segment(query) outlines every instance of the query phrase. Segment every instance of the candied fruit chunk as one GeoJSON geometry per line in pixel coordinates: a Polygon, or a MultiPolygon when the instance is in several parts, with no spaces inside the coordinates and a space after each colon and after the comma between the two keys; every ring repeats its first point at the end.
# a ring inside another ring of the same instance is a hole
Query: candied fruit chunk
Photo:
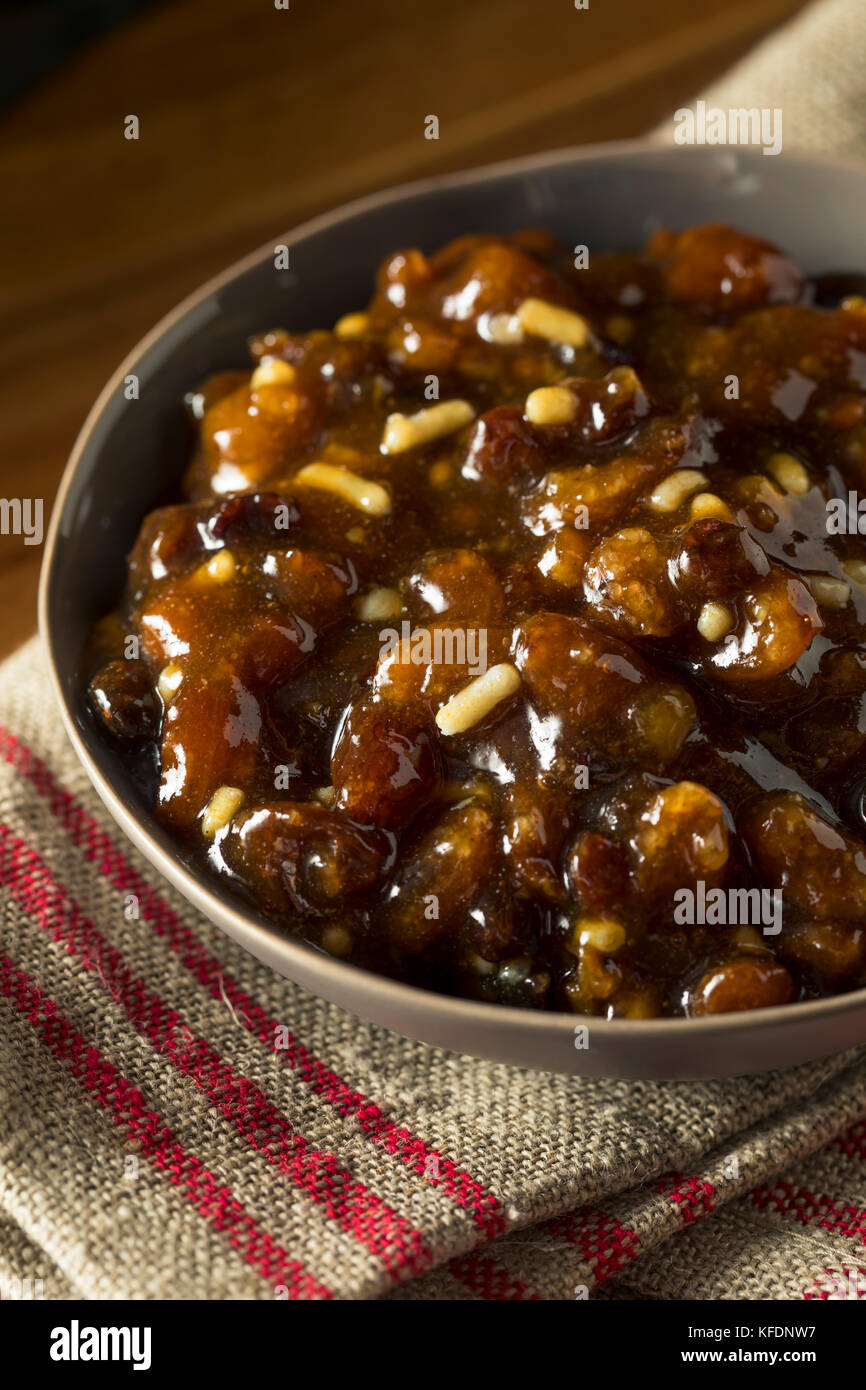
{"type": "Polygon", "coordinates": [[[703,879],[708,885],[717,883],[729,859],[729,832],[725,807],[721,800],[705,786],[685,780],[665,788],[656,795],[641,815],[638,827],[632,839],[632,848],[635,859],[635,875],[639,889],[648,898],[656,900],[703,879]]]}
{"type": "Polygon", "coordinates": [[[441,763],[434,724],[406,710],[395,710],[378,699],[358,702],[348,713],[332,756],[331,771],[338,809],[357,822],[391,828],[405,825],[418,809],[433,798],[441,780],[441,763]]]}
{"type": "Polygon", "coordinates": [[[799,296],[803,285],[803,274],[793,260],[779,251],[771,243],[717,223],[685,230],[669,244],[659,246],[665,285],[672,299],[677,302],[700,304],[715,312],[736,313],[766,304],[795,301],[799,296]]]}
{"type": "Polygon", "coordinates": [[[665,549],[644,527],[631,527],[609,536],[599,544],[589,557],[584,574],[585,592],[596,616],[635,636],[648,637],[668,637],[684,622],[684,610],[670,581],[665,549]]]}
{"type": "Polygon", "coordinates": [[[390,886],[384,910],[384,921],[396,948],[409,954],[421,953],[445,934],[458,930],[480,889],[490,879],[495,863],[498,832],[495,820],[485,807],[470,804],[457,806],[446,812],[436,824],[421,837],[405,856],[390,886]]]}
{"type": "Polygon", "coordinates": [[[778,1006],[790,1002],[794,996],[794,983],[788,970],[778,961],[758,956],[745,956],[713,968],[706,972],[689,993],[688,1012],[697,1016],[778,1006]]]}
{"type": "Polygon", "coordinates": [[[551,613],[537,614],[520,628],[514,659],[531,694],[544,711],[556,715],[574,753],[594,754],[596,758],[633,760],[647,758],[654,766],[674,755],[696,720],[694,705],[685,689],[654,675],[629,647],[579,619],[551,613]],[[670,696],[680,715],[671,722],[670,696]]]}
{"type": "Polygon", "coordinates": [[[336,908],[372,886],[383,865],[382,848],[373,836],[344,821],[335,811],[314,803],[275,802],[255,807],[232,824],[223,849],[227,863],[238,873],[254,875],[264,903],[275,910],[290,904],[295,910],[320,912],[336,908]]]}
{"type": "Polygon", "coordinates": [[[866,915],[866,845],[843,830],[829,823],[798,793],[788,792],[764,798],[748,809],[740,819],[740,829],[761,868],[772,884],[783,889],[783,908],[794,907],[822,919],[826,918],[849,922],[861,919],[866,915]]]}

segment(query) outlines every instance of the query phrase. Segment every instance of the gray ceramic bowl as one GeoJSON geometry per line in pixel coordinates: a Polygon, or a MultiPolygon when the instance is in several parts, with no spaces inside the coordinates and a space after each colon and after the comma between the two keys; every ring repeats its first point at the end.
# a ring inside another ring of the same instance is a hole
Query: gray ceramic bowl
{"type": "Polygon", "coordinates": [[[577,1017],[493,1006],[444,997],[390,981],[323,955],[239,905],[191,863],[152,818],[118,761],[85,718],[78,678],[79,655],[90,623],[113,604],[123,577],[125,559],[143,515],[180,475],[186,443],[181,396],[211,371],[245,363],[247,335],[279,323],[298,331],[329,324],[368,299],[374,268],[389,251],[408,244],[431,250],[459,234],[543,225],[573,244],[633,248],[656,227],[722,220],[775,240],[794,253],[810,271],[865,268],[861,229],[866,225],[866,170],[816,158],[693,148],[665,150],[629,143],[559,152],[415,184],[363,199],[276,239],[291,247],[290,272],[274,271],[272,244],[249,256],[188,298],[138,345],[109,381],[83,427],[63,478],[48,537],[40,594],[40,623],[68,733],[99,794],[135,846],[200,910],[255,955],[293,981],[364,1018],[445,1048],[550,1071],[651,1079],[735,1075],[802,1062],[866,1041],[866,990],[822,1001],[694,1020],[590,1021],[587,1048],[574,1046],[577,1017]],[[126,402],[122,383],[129,372],[140,380],[140,400],[126,402]]]}

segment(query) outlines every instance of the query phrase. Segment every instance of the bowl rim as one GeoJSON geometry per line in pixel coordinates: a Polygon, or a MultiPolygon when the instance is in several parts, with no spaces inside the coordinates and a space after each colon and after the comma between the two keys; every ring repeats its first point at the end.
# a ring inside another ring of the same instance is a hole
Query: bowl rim
{"type": "MultiPolygon", "coordinates": [[[[413,1021],[410,1037],[417,1036],[413,1023],[422,1016],[471,1028],[474,1034],[510,1029],[563,1042],[584,1025],[599,1042],[687,1041],[697,1034],[720,1043],[756,1029],[766,1032],[839,1019],[866,1010],[866,986],[840,995],[770,1007],[707,1016],[636,1019],[608,1019],[464,999],[399,981],[334,957],[260,919],[201,870],[191,868],[178,854],[164,849],[157,836],[127,803],[90,753],[66,696],[54,645],[51,610],[62,521],[80,462],[104,410],[140,359],[199,304],[273,254],[275,240],[289,246],[375,208],[446,189],[577,163],[601,161],[612,165],[648,155],[698,163],[726,159],[762,167],[760,149],[724,146],[676,147],[651,137],[563,147],[400,183],[354,199],[308,219],[231,263],[181,300],[135,343],[108,379],[84,419],[60,479],[45,539],[38,594],[38,629],[48,661],[50,681],[70,741],[93,786],[118,825],[154,868],[189,902],[254,956],[270,965],[276,955],[286,961],[285,978],[315,977],[328,984],[350,983],[358,1007],[334,1006],[371,1020],[381,999],[413,1021]]],[[[807,173],[818,165],[866,178],[866,160],[798,151],[785,155],[786,168],[795,165],[807,173]]],[[[302,986],[316,994],[315,982],[302,986]]]]}

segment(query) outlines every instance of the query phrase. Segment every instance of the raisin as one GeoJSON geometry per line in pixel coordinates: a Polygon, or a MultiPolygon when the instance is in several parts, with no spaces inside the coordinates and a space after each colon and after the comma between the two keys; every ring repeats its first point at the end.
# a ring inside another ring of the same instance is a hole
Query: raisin
{"type": "Polygon", "coordinates": [[[769,573],[770,563],[764,551],[746,530],[721,520],[703,519],[688,527],[681,537],[673,558],[672,571],[677,588],[689,598],[699,600],[723,599],[744,592],[769,573]]]}
{"type": "Polygon", "coordinates": [[[101,727],[116,741],[129,743],[158,737],[161,713],[160,704],[145,666],[141,661],[120,659],[109,663],[91,680],[88,689],[88,699],[101,727]]]}
{"type": "Polygon", "coordinates": [[[375,699],[357,703],[351,708],[344,722],[331,759],[331,773],[339,809],[357,822],[391,828],[407,824],[416,811],[434,797],[441,779],[441,764],[435,728],[432,723],[414,722],[408,712],[397,712],[375,699]]]}
{"type": "Polygon", "coordinates": [[[385,911],[385,924],[396,947],[409,954],[420,953],[440,938],[460,926],[474,899],[493,871],[497,844],[497,827],[489,811],[480,806],[460,805],[445,813],[439,821],[420,838],[404,858],[387,895],[385,911]]]}
{"type": "Polygon", "coordinates": [[[696,1016],[777,1006],[790,1002],[794,996],[794,984],[790,974],[777,960],[756,956],[749,956],[736,959],[708,970],[688,994],[687,1011],[696,1016]]]}
{"type": "Polygon", "coordinates": [[[412,602],[415,614],[421,619],[442,615],[476,622],[493,621],[503,616],[504,598],[502,586],[488,560],[476,552],[464,549],[426,557],[406,580],[404,586],[412,602]]]}
{"type": "Polygon", "coordinates": [[[264,902],[274,909],[322,912],[334,908],[364,892],[375,881],[383,866],[383,846],[370,834],[365,833],[343,821],[337,813],[316,803],[278,802],[257,806],[233,824],[223,849],[227,863],[237,872],[254,875],[264,902]]]}
{"type": "Polygon", "coordinates": [[[709,225],[685,231],[663,248],[661,257],[667,289],[674,301],[700,304],[715,312],[732,313],[754,308],[764,304],[794,301],[800,296],[803,283],[802,272],[790,258],[782,254],[770,243],[720,225],[709,225]]]}
{"type": "Polygon", "coordinates": [[[791,906],[820,918],[856,921],[866,916],[866,844],[828,822],[797,793],[789,792],[761,799],[740,818],[740,828],[758,863],[772,885],[782,888],[785,907],[791,906]]]}
{"type": "Polygon", "coordinates": [[[228,546],[248,539],[263,539],[278,541],[297,525],[299,518],[298,509],[294,502],[275,493],[254,492],[229,496],[220,501],[208,520],[208,529],[215,539],[228,546]]]}
{"type": "Polygon", "coordinates": [[[143,523],[129,558],[129,574],[131,586],[135,588],[180,572],[194,559],[203,555],[204,547],[199,528],[200,511],[198,507],[188,504],[180,506],[160,508],[150,514],[143,523]]]}
{"type": "Polygon", "coordinates": [[[603,914],[627,902],[631,890],[628,858],[624,847],[608,836],[595,831],[582,831],[568,853],[566,874],[583,915],[603,914]]]}
{"type": "Polygon", "coordinates": [[[499,406],[483,414],[473,428],[462,470],[463,477],[470,480],[519,487],[537,479],[545,472],[547,453],[536,429],[526,421],[521,408],[509,406],[499,406]]]}

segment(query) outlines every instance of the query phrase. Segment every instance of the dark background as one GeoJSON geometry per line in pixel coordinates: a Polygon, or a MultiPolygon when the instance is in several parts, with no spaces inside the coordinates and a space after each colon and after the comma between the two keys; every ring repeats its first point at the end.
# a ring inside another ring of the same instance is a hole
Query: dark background
{"type": "MultiPolygon", "coordinates": [[[[186,0],[148,5],[129,0],[32,3],[0,6],[0,424],[0,497],[45,497],[46,514],[75,434],[104,380],[134,342],[186,293],[241,254],[315,212],[391,183],[547,148],[639,135],[666,119],[764,35],[802,7],[803,0],[595,0],[585,12],[564,0],[293,0],[288,11],[276,10],[272,0],[186,0]],[[424,116],[439,116],[439,142],[423,139],[424,116]],[[124,116],[139,116],[140,140],[124,140],[124,116]]],[[[40,548],[0,536],[0,656],[33,631],[40,548]]]]}

